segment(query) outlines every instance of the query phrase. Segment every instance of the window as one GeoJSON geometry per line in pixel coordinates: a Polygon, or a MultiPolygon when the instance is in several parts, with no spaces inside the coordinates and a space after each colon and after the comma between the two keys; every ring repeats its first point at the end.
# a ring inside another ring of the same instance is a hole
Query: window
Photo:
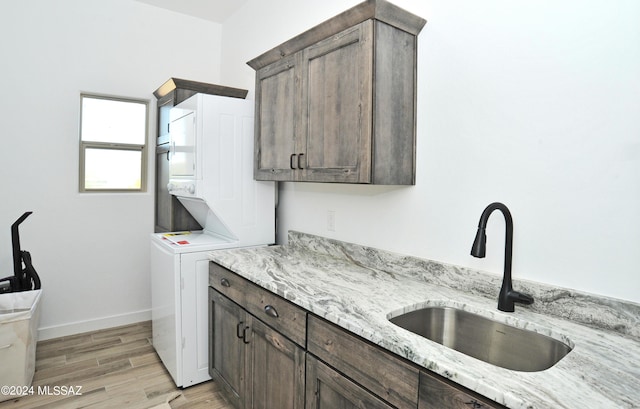
{"type": "Polygon", "coordinates": [[[81,94],[80,153],[80,192],[93,192],[144,191],[146,186],[146,149],[148,114],[148,101],[83,94],[81,94]]]}

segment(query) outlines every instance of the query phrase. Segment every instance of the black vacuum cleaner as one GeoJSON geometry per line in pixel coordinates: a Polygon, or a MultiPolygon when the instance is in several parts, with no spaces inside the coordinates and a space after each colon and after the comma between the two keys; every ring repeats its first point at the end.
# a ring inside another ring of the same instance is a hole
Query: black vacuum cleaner
{"type": "Polygon", "coordinates": [[[11,232],[13,255],[14,275],[0,279],[0,293],[17,292],[23,291],[36,290],[41,288],[41,282],[39,277],[32,264],[31,256],[28,251],[21,250],[20,246],[19,231],[18,227],[32,212],[26,212],[14,222],[11,227],[11,232]]]}

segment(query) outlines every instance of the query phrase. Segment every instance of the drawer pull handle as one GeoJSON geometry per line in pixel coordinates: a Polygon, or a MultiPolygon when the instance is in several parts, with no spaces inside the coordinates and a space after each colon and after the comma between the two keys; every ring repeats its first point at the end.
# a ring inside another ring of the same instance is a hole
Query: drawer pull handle
{"type": "Polygon", "coordinates": [[[230,287],[230,283],[226,278],[222,278],[220,281],[220,284],[224,287],[230,287]]]}
{"type": "Polygon", "coordinates": [[[277,311],[274,307],[270,305],[266,305],[264,308],[265,313],[270,316],[274,318],[276,318],[279,316],[277,311]]]}
{"type": "Polygon", "coordinates": [[[304,169],[303,165],[302,167],[301,164],[301,159],[304,155],[304,153],[300,153],[299,155],[298,153],[297,164],[298,169],[304,169]]]}
{"type": "Polygon", "coordinates": [[[8,345],[0,346],[0,350],[3,349],[7,349],[11,347],[12,347],[13,344],[6,344],[8,345]]]}
{"type": "Polygon", "coordinates": [[[241,332],[241,327],[244,327],[244,323],[245,322],[241,321],[237,324],[237,329],[236,334],[238,339],[239,337],[241,340],[244,336],[244,331],[241,332]]]}
{"type": "Polygon", "coordinates": [[[247,338],[247,332],[250,332],[250,328],[249,326],[245,326],[244,328],[242,337],[244,344],[248,344],[250,343],[250,339],[247,338]]]}
{"type": "Polygon", "coordinates": [[[465,405],[471,405],[470,407],[474,409],[476,409],[483,408],[484,406],[483,404],[474,399],[470,400],[472,401],[466,402],[465,401],[465,405]]]}
{"type": "Polygon", "coordinates": [[[296,156],[295,154],[291,154],[290,157],[290,167],[291,169],[295,169],[294,162],[294,157],[296,156]]]}

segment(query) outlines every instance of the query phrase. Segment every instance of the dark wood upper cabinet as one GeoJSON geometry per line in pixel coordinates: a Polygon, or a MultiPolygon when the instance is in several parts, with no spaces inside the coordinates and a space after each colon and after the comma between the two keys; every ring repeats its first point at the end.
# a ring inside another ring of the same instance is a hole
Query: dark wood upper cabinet
{"type": "Polygon", "coordinates": [[[248,62],[256,71],[256,113],[254,177],[258,180],[328,182],[401,185],[415,184],[416,65],[417,35],[427,21],[383,0],[369,0],[319,25],[248,62]]]}

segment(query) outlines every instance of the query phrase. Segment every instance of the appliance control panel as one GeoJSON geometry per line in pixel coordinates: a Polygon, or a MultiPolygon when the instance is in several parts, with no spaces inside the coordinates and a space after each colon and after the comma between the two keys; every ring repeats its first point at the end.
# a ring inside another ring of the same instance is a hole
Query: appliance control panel
{"type": "Polygon", "coordinates": [[[194,180],[180,181],[172,180],[167,186],[169,193],[176,196],[197,197],[197,185],[194,180]]]}

